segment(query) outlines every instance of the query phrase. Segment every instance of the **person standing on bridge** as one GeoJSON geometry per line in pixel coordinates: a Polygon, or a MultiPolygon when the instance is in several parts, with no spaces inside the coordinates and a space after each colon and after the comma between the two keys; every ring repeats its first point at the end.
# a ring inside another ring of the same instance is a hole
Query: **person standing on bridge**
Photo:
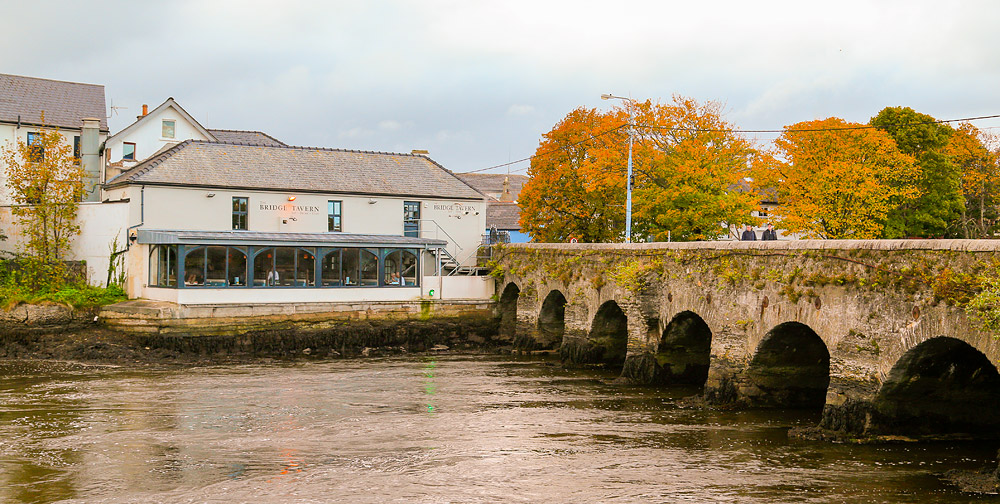
{"type": "Polygon", "coordinates": [[[741,241],[756,241],[756,235],[750,224],[747,224],[745,231],[744,230],[741,237],[741,241]]]}
{"type": "Polygon", "coordinates": [[[762,234],[761,239],[765,241],[772,241],[777,240],[777,236],[772,223],[768,223],[767,228],[762,234]]]}

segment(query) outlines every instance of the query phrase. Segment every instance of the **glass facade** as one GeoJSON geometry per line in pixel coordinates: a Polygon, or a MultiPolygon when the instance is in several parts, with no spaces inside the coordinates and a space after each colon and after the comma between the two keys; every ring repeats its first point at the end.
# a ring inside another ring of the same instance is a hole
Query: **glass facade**
{"type": "Polygon", "coordinates": [[[150,287],[191,288],[283,288],[350,287],[419,287],[419,249],[402,248],[313,247],[191,245],[153,245],[149,254],[150,287]],[[182,281],[178,282],[178,270],[183,272],[182,281]]]}

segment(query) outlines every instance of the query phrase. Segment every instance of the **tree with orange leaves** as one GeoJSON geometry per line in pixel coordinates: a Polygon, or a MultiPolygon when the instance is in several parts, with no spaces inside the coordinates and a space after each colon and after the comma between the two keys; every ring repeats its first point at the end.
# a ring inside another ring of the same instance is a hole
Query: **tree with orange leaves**
{"type": "MultiPolygon", "coordinates": [[[[701,104],[691,99],[675,97],[672,104],[629,103],[635,118],[633,158],[633,239],[667,240],[668,235],[676,240],[714,239],[729,232],[724,224],[751,221],[751,212],[758,207],[758,194],[738,191],[737,186],[760,157],[749,141],[733,131],[733,127],[722,119],[722,105],[712,102],[701,104]]],[[[521,191],[522,226],[537,241],[568,241],[571,237],[590,242],[624,241],[627,147],[629,114],[627,109],[617,108],[605,113],[581,108],[572,112],[544,136],[529,169],[530,180],[521,191]]]]}
{"type": "Polygon", "coordinates": [[[772,184],[778,190],[782,228],[794,233],[802,233],[808,237],[827,239],[876,239],[882,237],[888,215],[900,205],[919,196],[918,182],[920,174],[912,157],[900,152],[892,138],[883,131],[837,118],[803,122],[787,127],[775,143],[783,160],[760,172],[757,183],[765,187],[772,184]]]}
{"type": "Polygon", "coordinates": [[[1000,187],[1000,157],[988,147],[997,140],[969,123],[963,123],[954,131],[943,151],[960,170],[962,178],[962,191],[966,201],[961,220],[961,232],[963,238],[991,238],[997,230],[998,222],[997,206],[1000,187]]]}

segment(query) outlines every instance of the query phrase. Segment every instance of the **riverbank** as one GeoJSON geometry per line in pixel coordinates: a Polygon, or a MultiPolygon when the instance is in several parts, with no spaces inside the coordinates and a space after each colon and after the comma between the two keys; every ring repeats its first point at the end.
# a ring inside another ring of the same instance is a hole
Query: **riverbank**
{"type": "Polygon", "coordinates": [[[257,314],[240,314],[247,308],[236,307],[190,310],[182,306],[149,306],[130,302],[125,306],[95,310],[76,310],[64,305],[21,305],[0,312],[0,358],[67,360],[108,363],[216,363],[265,359],[324,358],[388,355],[444,350],[501,352],[510,351],[512,342],[499,338],[497,321],[487,303],[416,303],[338,307],[284,306],[255,307],[257,314]]]}

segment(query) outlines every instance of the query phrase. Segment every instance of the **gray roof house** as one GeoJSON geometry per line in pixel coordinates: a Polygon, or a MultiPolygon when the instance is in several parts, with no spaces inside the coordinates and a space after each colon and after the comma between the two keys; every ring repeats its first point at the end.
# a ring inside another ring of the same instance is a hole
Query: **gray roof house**
{"type": "Polygon", "coordinates": [[[272,191],[291,191],[321,193],[396,196],[415,196],[482,201],[484,196],[443,167],[426,156],[420,155],[305,147],[258,145],[186,140],[136,165],[105,183],[107,189],[133,184],[184,187],[256,189],[272,191]]]}
{"type": "Polygon", "coordinates": [[[4,123],[31,126],[41,126],[43,112],[45,125],[65,129],[81,130],[83,118],[99,119],[99,131],[107,134],[108,128],[104,86],[6,74],[0,74],[0,123],[4,123]]]}

